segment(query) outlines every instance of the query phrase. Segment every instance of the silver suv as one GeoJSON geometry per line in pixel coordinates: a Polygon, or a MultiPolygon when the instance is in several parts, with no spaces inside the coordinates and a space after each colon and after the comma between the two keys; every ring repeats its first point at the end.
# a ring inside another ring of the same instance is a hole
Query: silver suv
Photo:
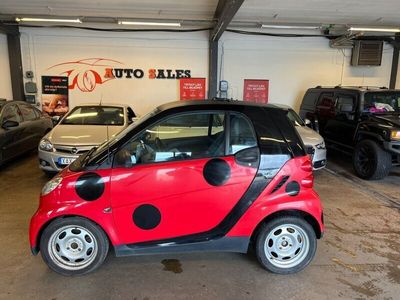
{"type": "Polygon", "coordinates": [[[99,145],[111,138],[125,128],[136,119],[136,115],[130,107],[126,105],[106,104],[85,104],[80,106],[77,106],[61,119],[57,126],[45,136],[44,136],[40,142],[38,151],[39,155],[39,167],[46,173],[52,174],[61,170],[72,162],[82,154],[99,145]]]}

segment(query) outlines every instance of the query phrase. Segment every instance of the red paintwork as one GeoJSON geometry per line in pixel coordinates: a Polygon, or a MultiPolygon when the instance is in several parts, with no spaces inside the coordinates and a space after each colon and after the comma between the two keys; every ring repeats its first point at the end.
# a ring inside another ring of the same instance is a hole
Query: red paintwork
{"type": "Polygon", "coordinates": [[[308,155],[291,160],[286,163],[259,197],[246,212],[235,226],[228,232],[227,236],[250,236],[258,224],[269,215],[275,212],[287,210],[296,210],[305,212],[313,216],[318,223],[320,227],[321,232],[324,232],[324,225],[321,220],[322,208],[318,194],[312,188],[313,183],[312,166],[308,155]],[[285,185],[271,195],[272,190],[281,179],[286,175],[290,176],[288,182],[295,180],[301,183],[301,188],[300,193],[296,196],[288,196],[285,192],[285,185]]]}
{"type": "Polygon", "coordinates": [[[231,166],[231,177],[223,186],[215,187],[208,184],[203,176],[204,165],[211,159],[200,159],[188,161],[179,161],[136,166],[134,169],[121,168],[112,170],[111,199],[115,223],[120,239],[123,244],[162,239],[207,231],[218,225],[223,218],[229,213],[245,192],[256,174],[256,169],[237,165],[232,156],[223,158],[231,166]],[[136,207],[144,203],[155,205],[161,212],[162,217],[160,225],[151,230],[143,230],[137,227],[132,221],[132,213],[136,207]]]}
{"type": "MultiPolygon", "coordinates": [[[[51,193],[41,198],[39,208],[32,218],[30,228],[30,242],[32,249],[37,246],[40,230],[52,219],[66,215],[76,215],[85,217],[97,223],[105,231],[113,245],[125,244],[173,237],[206,231],[216,226],[229,212],[248,188],[256,173],[256,169],[237,165],[232,157],[222,158],[231,166],[231,177],[225,185],[217,187],[210,186],[203,178],[203,166],[209,159],[160,163],[145,165],[138,165],[130,169],[109,169],[96,171],[105,181],[105,193],[96,201],[83,201],[75,192],[75,182],[82,173],[76,173],[65,170],[59,175],[63,177],[62,183],[51,193]],[[132,223],[132,213],[134,208],[144,203],[152,204],[160,209],[162,216],[161,225],[151,230],[141,230],[132,223]],[[112,206],[112,213],[103,210],[112,206]]],[[[318,196],[312,189],[312,167],[307,155],[289,161],[285,164],[265,190],[230,231],[227,236],[250,236],[257,225],[271,213],[282,210],[300,210],[308,213],[316,219],[323,233],[324,229],[321,219],[322,208],[318,196]],[[301,183],[301,191],[296,197],[288,196],[284,191],[285,185],[270,196],[271,190],[284,175],[290,175],[289,181],[295,180],[301,183]]]]}

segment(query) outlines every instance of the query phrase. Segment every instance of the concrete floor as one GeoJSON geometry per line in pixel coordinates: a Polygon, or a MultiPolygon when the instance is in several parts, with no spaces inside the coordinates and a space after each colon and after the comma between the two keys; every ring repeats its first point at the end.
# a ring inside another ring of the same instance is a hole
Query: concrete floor
{"type": "Polygon", "coordinates": [[[39,193],[47,178],[37,169],[35,152],[3,167],[0,173],[0,299],[193,299],[341,299],[358,298],[399,299],[400,291],[400,188],[400,172],[394,172],[386,179],[379,182],[368,183],[354,178],[348,160],[344,158],[344,168],[338,165],[342,156],[333,156],[327,171],[319,171],[316,175],[316,188],[325,206],[326,234],[318,243],[317,254],[312,264],[301,273],[288,276],[273,275],[263,270],[252,255],[215,253],[119,258],[110,255],[100,270],[84,277],[72,278],[63,277],[49,270],[40,257],[31,256],[28,243],[28,231],[29,221],[37,206],[39,193]]]}

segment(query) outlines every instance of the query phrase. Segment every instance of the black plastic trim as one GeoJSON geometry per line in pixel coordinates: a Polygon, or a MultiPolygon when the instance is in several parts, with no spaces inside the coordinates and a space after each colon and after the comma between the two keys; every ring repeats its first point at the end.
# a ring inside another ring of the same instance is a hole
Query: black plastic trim
{"type": "Polygon", "coordinates": [[[156,254],[181,253],[194,252],[232,252],[247,253],[250,239],[250,237],[222,237],[222,238],[191,243],[173,244],[169,243],[152,245],[119,245],[114,247],[116,256],[119,257],[124,256],[128,256],[156,254]]]}
{"type": "Polygon", "coordinates": [[[286,183],[290,176],[283,176],[281,180],[277,183],[270,193],[271,194],[275,193],[278,190],[286,183]]]}

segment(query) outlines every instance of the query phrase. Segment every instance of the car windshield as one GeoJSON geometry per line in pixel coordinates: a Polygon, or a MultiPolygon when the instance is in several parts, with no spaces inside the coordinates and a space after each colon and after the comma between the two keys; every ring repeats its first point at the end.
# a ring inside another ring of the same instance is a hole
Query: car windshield
{"type": "Polygon", "coordinates": [[[127,127],[113,137],[109,140],[103,143],[99,146],[97,147],[95,151],[92,152],[90,156],[94,157],[108,147],[110,147],[116,143],[116,142],[122,138],[134,128],[145,121],[159,112],[159,111],[158,107],[147,114],[140,118],[132,124],[127,127]]]}
{"type": "Polygon", "coordinates": [[[104,106],[77,106],[62,120],[61,124],[68,125],[101,125],[116,126],[120,126],[124,125],[124,112],[122,107],[104,106]]]}
{"type": "Polygon", "coordinates": [[[364,107],[363,112],[378,113],[383,113],[400,112],[400,92],[367,92],[364,97],[364,107]]]}
{"type": "Polygon", "coordinates": [[[298,114],[294,111],[290,109],[289,108],[287,116],[294,126],[305,126],[304,122],[303,121],[298,114]]]}

